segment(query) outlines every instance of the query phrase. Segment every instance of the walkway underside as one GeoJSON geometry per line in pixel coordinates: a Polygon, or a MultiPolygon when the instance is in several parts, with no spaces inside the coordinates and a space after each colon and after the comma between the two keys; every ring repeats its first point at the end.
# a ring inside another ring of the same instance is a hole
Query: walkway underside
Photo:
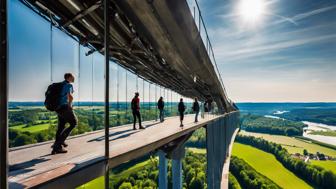
{"type": "MultiPolygon", "coordinates": [[[[35,186],[46,183],[50,186],[57,186],[57,188],[71,188],[87,182],[99,176],[104,175],[104,171],[106,162],[104,158],[104,131],[99,131],[77,136],[72,138],[67,141],[69,145],[67,148],[69,152],[65,154],[50,155],[52,142],[48,142],[36,145],[19,147],[11,150],[9,154],[10,168],[9,176],[10,188],[23,188],[35,186]]],[[[144,124],[147,128],[144,130],[133,130],[131,125],[116,127],[110,129],[110,158],[108,162],[110,167],[114,167],[123,163],[154,151],[186,135],[203,126],[209,125],[223,116],[217,116],[209,115],[206,119],[201,119],[196,125],[193,121],[193,114],[185,118],[185,125],[182,130],[179,126],[179,117],[168,118],[163,124],[155,121],[149,121],[144,124]]]]}
{"type": "MultiPolygon", "coordinates": [[[[197,97],[202,100],[209,99],[213,99],[217,104],[220,109],[224,108],[228,112],[234,109],[228,101],[227,97],[213,66],[207,52],[207,47],[204,45],[186,1],[182,0],[162,0],[158,1],[148,0],[144,1],[132,0],[115,1],[111,0],[111,18],[110,29],[111,33],[110,38],[111,43],[110,48],[111,59],[117,62],[122,66],[149,81],[171,89],[187,97],[197,97]]],[[[104,52],[103,37],[104,31],[103,8],[100,1],[94,0],[64,0],[56,1],[34,0],[20,0],[40,11],[44,15],[53,15],[53,22],[70,34],[77,37],[83,45],[87,45],[102,53],[104,52]]]]}

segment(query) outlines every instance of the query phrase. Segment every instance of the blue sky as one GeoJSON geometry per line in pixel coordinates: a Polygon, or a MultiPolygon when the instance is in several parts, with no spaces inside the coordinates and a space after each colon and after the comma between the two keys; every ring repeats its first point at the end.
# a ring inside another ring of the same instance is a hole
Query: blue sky
{"type": "Polygon", "coordinates": [[[215,53],[229,96],[236,101],[336,101],[336,0],[330,0],[265,0],[265,9],[258,24],[246,23],[236,11],[240,4],[239,0],[226,1],[222,0],[199,0],[215,53]]]}
{"type": "MultiPolygon", "coordinates": [[[[336,0],[276,0],[262,1],[264,8],[257,21],[247,21],[238,10],[241,5],[239,0],[226,1],[222,0],[199,0],[200,4],[219,67],[228,93],[232,100],[242,102],[248,101],[253,102],[309,101],[336,101],[336,0]]],[[[80,55],[80,68],[78,64],[78,44],[63,33],[54,28],[53,35],[53,48],[52,55],[53,69],[51,75],[50,62],[50,24],[28,9],[16,0],[11,0],[9,4],[10,74],[10,100],[29,101],[43,100],[43,92],[50,82],[61,80],[63,72],[73,72],[82,76],[75,82],[76,98],[83,101],[91,100],[98,101],[103,100],[103,58],[99,53],[89,57],[84,55],[87,50],[81,46],[80,55]]],[[[116,100],[117,96],[116,91],[117,72],[118,68],[120,85],[119,100],[127,100],[131,98],[134,92],[136,77],[128,73],[128,90],[125,86],[126,71],[112,63],[111,70],[111,83],[112,100],[116,100]]],[[[151,85],[151,100],[154,96],[154,87],[151,85]]],[[[145,97],[149,98],[150,93],[146,90],[145,97]]],[[[142,81],[138,90],[141,91],[142,81]]],[[[192,8],[192,1],[188,0],[192,8]]],[[[148,89],[148,82],[144,87],[148,89]]],[[[177,99],[178,95],[172,96],[177,99]]]]}

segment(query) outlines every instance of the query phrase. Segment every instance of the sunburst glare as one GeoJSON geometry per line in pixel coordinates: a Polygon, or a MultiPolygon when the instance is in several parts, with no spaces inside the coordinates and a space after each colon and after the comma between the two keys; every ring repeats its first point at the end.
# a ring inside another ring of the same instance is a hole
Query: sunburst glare
{"type": "Polygon", "coordinates": [[[248,24],[255,24],[259,23],[262,19],[266,10],[266,4],[264,0],[240,0],[238,4],[238,8],[237,13],[242,19],[242,20],[248,24]]]}

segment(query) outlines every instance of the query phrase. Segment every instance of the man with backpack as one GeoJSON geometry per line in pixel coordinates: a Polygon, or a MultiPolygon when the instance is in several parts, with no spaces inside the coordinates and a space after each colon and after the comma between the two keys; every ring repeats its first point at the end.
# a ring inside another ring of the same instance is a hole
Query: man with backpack
{"type": "Polygon", "coordinates": [[[64,76],[64,81],[59,83],[54,83],[48,87],[46,94],[46,98],[45,105],[48,110],[57,112],[58,122],[58,126],[56,134],[56,138],[54,143],[52,147],[53,149],[51,154],[66,153],[68,152],[63,147],[69,146],[65,142],[66,138],[70,135],[71,131],[77,126],[77,118],[73,110],[72,101],[73,103],[73,87],[71,83],[73,83],[75,79],[71,73],[66,73],[64,76]],[[66,128],[65,126],[66,122],[70,124],[70,126],[66,128]]]}
{"type": "Polygon", "coordinates": [[[195,121],[193,122],[197,123],[198,121],[198,116],[200,108],[199,105],[198,100],[196,97],[195,100],[193,104],[192,108],[195,114],[195,121]]]}
{"type": "Polygon", "coordinates": [[[180,127],[181,127],[185,126],[183,125],[184,113],[186,108],[183,102],[183,98],[181,98],[179,103],[178,106],[178,111],[180,115],[180,127]]]}
{"type": "Polygon", "coordinates": [[[132,100],[131,105],[133,117],[133,130],[136,130],[136,118],[138,118],[139,122],[139,127],[140,129],[144,129],[146,128],[142,127],[141,122],[140,107],[140,103],[139,94],[140,93],[136,92],[134,98],[132,100]]]}
{"type": "Polygon", "coordinates": [[[160,122],[163,122],[164,120],[164,104],[163,97],[159,97],[161,98],[158,100],[157,106],[159,110],[159,116],[160,122]]]}

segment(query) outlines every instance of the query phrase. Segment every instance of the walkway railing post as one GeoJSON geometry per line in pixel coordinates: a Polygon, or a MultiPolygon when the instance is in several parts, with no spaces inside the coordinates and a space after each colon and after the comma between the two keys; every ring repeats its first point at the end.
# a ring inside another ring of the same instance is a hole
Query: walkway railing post
{"type": "Polygon", "coordinates": [[[8,105],[8,61],[7,56],[8,58],[7,29],[7,0],[1,0],[0,3],[0,155],[1,153],[0,160],[0,188],[4,189],[8,189],[8,182],[7,178],[8,174],[8,109],[7,111],[8,105]]]}
{"type": "Polygon", "coordinates": [[[167,172],[167,168],[168,164],[167,162],[166,153],[164,151],[160,150],[158,151],[159,161],[159,189],[166,189],[168,188],[168,184],[167,177],[168,176],[167,172]]]}
{"type": "Polygon", "coordinates": [[[109,187],[109,168],[108,164],[109,152],[109,78],[110,80],[109,74],[110,70],[109,53],[109,37],[110,29],[109,31],[110,21],[110,14],[109,8],[110,0],[104,0],[104,37],[105,57],[105,119],[104,123],[105,127],[105,156],[107,160],[105,176],[105,188],[108,189],[109,187]]]}

